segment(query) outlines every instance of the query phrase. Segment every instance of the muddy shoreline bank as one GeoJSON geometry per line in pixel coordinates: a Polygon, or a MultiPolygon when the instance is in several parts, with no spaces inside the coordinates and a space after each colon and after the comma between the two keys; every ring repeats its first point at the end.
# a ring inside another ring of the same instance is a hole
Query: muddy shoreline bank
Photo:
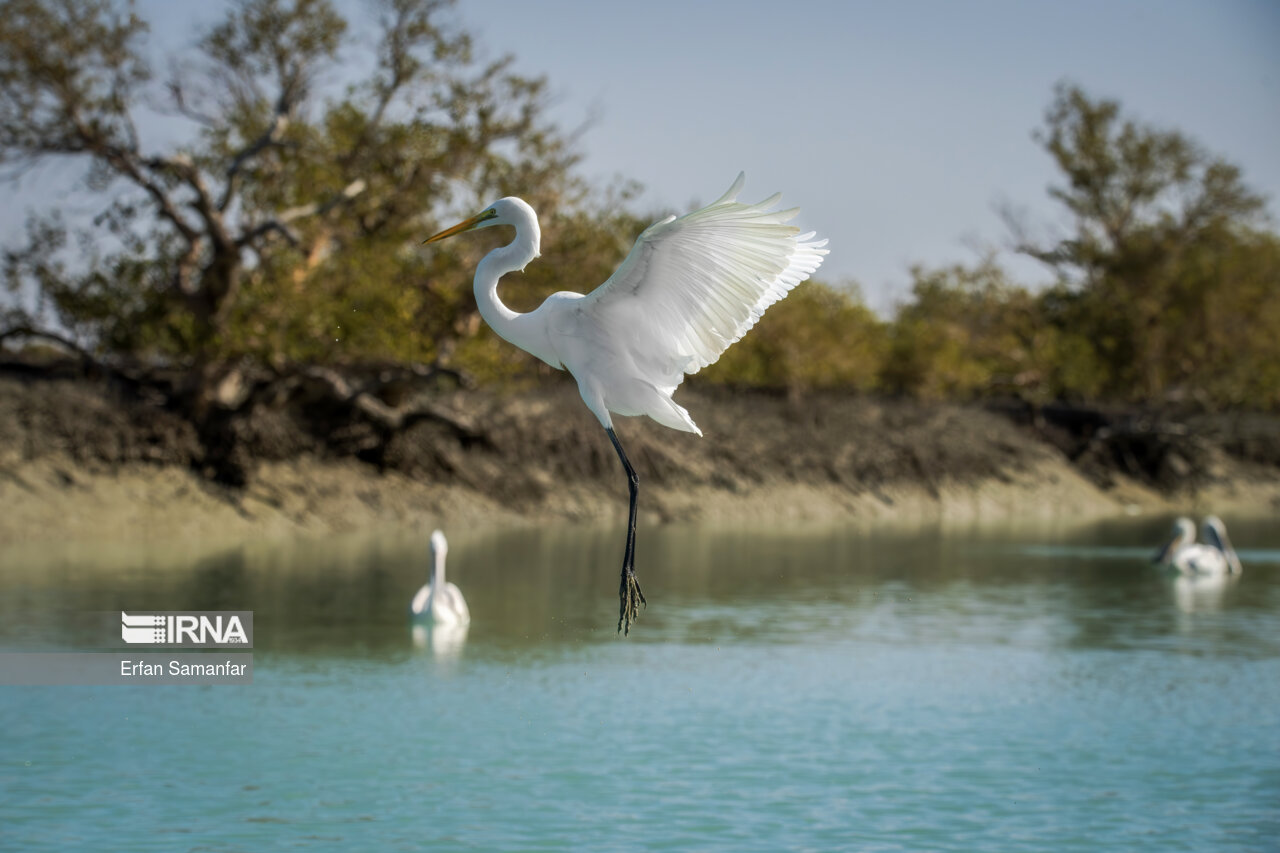
{"type": "MultiPolygon", "coordinates": [[[[62,372],[0,369],[0,543],[282,536],[439,524],[508,525],[557,520],[623,521],[627,494],[614,451],[568,381],[506,394],[431,385],[394,393],[353,392],[334,402],[332,376],[300,381],[212,413],[206,422],[194,423],[155,389],[62,372]]],[[[641,478],[641,523],[976,523],[1014,519],[1087,519],[1129,512],[1231,512],[1255,515],[1280,512],[1280,418],[1269,415],[1174,415],[1062,407],[1033,410],[1017,404],[961,405],[826,394],[798,397],[693,386],[677,394],[704,432],[703,438],[664,429],[643,419],[621,419],[617,429],[641,478]]]]}

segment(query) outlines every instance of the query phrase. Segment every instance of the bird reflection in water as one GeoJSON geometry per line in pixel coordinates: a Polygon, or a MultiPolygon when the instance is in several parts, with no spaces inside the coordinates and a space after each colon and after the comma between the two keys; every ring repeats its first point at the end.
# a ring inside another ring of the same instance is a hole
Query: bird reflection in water
{"type": "Polygon", "coordinates": [[[427,624],[418,622],[411,625],[411,637],[415,648],[429,652],[436,660],[443,661],[455,660],[459,658],[466,641],[469,628],[469,624],[427,624]]]}
{"type": "Polygon", "coordinates": [[[1237,573],[1224,575],[1179,575],[1173,578],[1172,583],[1175,603],[1180,610],[1187,613],[1215,611],[1221,609],[1226,591],[1237,583],[1240,577],[1237,573]]]}

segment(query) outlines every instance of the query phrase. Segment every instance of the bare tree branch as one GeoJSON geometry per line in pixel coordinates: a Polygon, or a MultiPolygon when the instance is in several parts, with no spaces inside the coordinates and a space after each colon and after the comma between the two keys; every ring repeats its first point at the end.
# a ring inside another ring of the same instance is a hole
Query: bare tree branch
{"type": "Polygon", "coordinates": [[[364,180],[358,179],[352,182],[339,193],[322,203],[318,202],[288,209],[242,233],[235,241],[236,245],[241,247],[251,245],[257,240],[272,232],[279,233],[295,247],[301,243],[295,232],[288,228],[288,224],[302,218],[325,214],[338,206],[355,198],[365,190],[367,185],[364,180]]]}
{"type": "Polygon", "coordinates": [[[255,245],[257,241],[272,233],[277,233],[295,249],[301,248],[301,238],[283,222],[275,218],[269,219],[246,231],[236,238],[236,246],[247,247],[255,245]]]}
{"type": "Polygon", "coordinates": [[[255,140],[236,153],[227,169],[223,191],[217,205],[218,211],[225,211],[234,196],[242,168],[250,161],[269,147],[278,144],[289,124],[289,115],[293,106],[286,98],[286,94],[282,92],[273,118],[267,129],[255,140]]]}
{"type": "Polygon", "coordinates": [[[160,184],[144,173],[143,166],[135,152],[117,148],[103,142],[86,142],[86,150],[97,155],[117,172],[145,191],[152,199],[162,217],[171,223],[189,244],[194,244],[199,236],[199,231],[182,216],[170,195],[160,184]]]}
{"type": "Polygon", "coordinates": [[[216,118],[195,108],[189,104],[182,82],[175,75],[166,85],[173,107],[177,114],[195,122],[200,125],[210,129],[219,127],[219,123],[216,118]]]}
{"type": "Polygon", "coordinates": [[[0,330],[0,343],[10,338],[31,338],[47,340],[59,344],[79,356],[86,361],[96,365],[100,364],[95,356],[75,341],[59,333],[39,328],[24,322],[20,322],[7,328],[0,330]]]}
{"type": "Polygon", "coordinates": [[[323,383],[338,400],[350,405],[371,421],[390,431],[399,431],[421,420],[431,420],[450,426],[459,436],[472,440],[487,440],[484,431],[468,418],[421,399],[416,400],[408,406],[391,407],[365,389],[353,387],[343,376],[333,369],[313,365],[303,372],[304,377],[323,383]]]}
{"type": "Polygon", "coordinates": [[[205,233],[220,250],[234,250],[235,243],[228,232],[220,209],[214,205],[211,194],[198,167],[185,155],[180,154],[170,157],[152,156],[143,161],[146,166],[153,170],[167,173],[182,181],[195,195],[188,205],[200,215],[206,226],[205,233]]]}
{"type": "Polygon", "coordinates": [[[342,203],[353,199],[366,189],[366,182],[362,179],[357,179],[348,184],[342,191],[323,203],[314,203],[291,208],[281,212],[277,218],[284,223],[292,222],[298,219],[325,213],[342,203]]]}

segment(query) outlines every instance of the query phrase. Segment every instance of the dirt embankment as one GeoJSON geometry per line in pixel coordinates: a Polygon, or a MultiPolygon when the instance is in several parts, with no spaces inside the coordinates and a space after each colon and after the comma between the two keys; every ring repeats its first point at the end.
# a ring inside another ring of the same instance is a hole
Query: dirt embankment
{"type": "MultiPolygon", "coordinates": [[[[554,518],[623,521],[626,487],[613,449],[569,381],[506,396],[390,377],[359,380],[324,373],[228,388],[228,403],[197,421],[183,414],[164,387],[43,370],[0,371],[0,540],[231,537],[365,529],[386,525],[516,523],[554,518]]],[[[692,387],[677,394],[706,434],[701,438],[665,429],[644,419],[621,419],[617,429],[640,476],[644,522],[969,521],[1015,517],[1087,517],[1140,509],[1268,512],[1280,509],[1280,418],[1262,415],[1185,418],[1064,408],[980,407],[832,395],[797,398],[692,387]]]]}

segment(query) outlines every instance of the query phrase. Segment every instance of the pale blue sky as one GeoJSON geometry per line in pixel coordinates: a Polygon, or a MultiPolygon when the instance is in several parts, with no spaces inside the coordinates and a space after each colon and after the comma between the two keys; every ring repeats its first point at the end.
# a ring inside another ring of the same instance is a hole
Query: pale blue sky
{"type": "Polygon", "coordinates": [[[1144,121],[1179,128],[1244,168],[1247,181],[1271,197],[1273,214],[1280,191],[1280,4],[1269,2],[923,2],[602,2],[475,0],[460,9],[490,51],[516,53],[521,69],[548,74],[558,98],[555,113],[571,126],[597,108],[599,116],[583,140],[588,176],[626,175],[646,185],[645,203],[679,208],[716,197],[742,168],[748,175],[746,198],[782,190],[785,201],[802,206],[801,224],[829,237],[831,253],[821,274],[830,280],[857,279],[872,304],[884,309],[908,290],[908,265],[973,260],[973,243],[1002,243],[1006,232],[993,207],[1001,197],[1026,206],[1036,222],[1056,219],[1044,189],[1055,177],[1050,160],[1031,139],[1058,80],[1073,79],[1093,94],[1115,97],[1144,121]]]}
{"type": "MultiPolygon", "coordinates": [[[[585,176],[602,181],[616,175],[643,183],[642,207],[683,209],[721,194],[740,169],[747,172],[746,200],[782,190],[785,201],[803,208],[799,224],[829,238],[831,252],[820,276],[834,282],[857,280],[871,304],[884,311],[908,291],[908,265],[974,260],[976,244],[1001,244],[1006,233],[993,207],[1002,198],[1024,206],[1035,221],[1050,227],[1057,215],[1044,190],[1055,177],[1050,160],[1031,139],[1058,80],[1070,79],[1095,95],[1119,98],[1130,113],[1157,125],[1177,128],[1244,168],[1246,181],[1269,196],[1274,217],[1280,206],[1280,3],[1100,0],[1066,3],[996,0],[981,2],[702,2],[670,0],[630,3],[570,0],[463,0],[457,12],[489,56],[514,52],[521,72],[548,75],[554,95],[553,116],[567,129],[595,117],[581,141],[585,176]]],[[[139,0],[139,9],[153,24],[154,47],[189,44],[192,23],[213,20],[220,5],[139,0]]],[[[4,240],[19,232],[20,211],[12,206],[0,221],[4,240]]],[[[19,198],[46,197],[34,175],[19,198]]],[[[566,289],[587,290],[598,282],[565,282],[566,289]]],[[[1017,265],[1021,276],[1040,272],[1032,265],[1017,265]]],[[[58,193],[55,204],[75,197],[58,193]]]]}

